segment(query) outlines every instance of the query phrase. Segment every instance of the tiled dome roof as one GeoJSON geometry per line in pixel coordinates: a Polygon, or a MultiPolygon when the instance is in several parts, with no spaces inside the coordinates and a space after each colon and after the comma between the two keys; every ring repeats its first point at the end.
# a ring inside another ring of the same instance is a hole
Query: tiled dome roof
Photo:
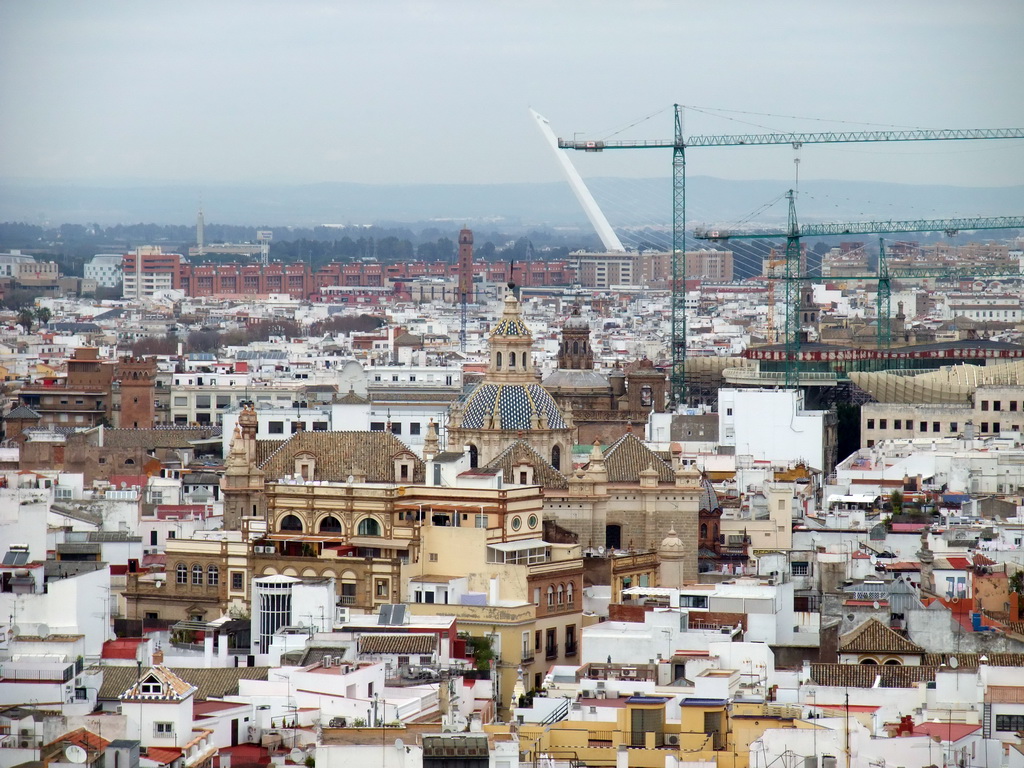
{"type": "Polygon", "coordinates": [[[461,429],[491,429],[491,417],[494,417],[493,428],[504,430],[529,430],[534,427],[533,417],[543,413],[547,415],[547,429],[565,429],[567,425],[557,405],[549,393],[541,385],[513,383],[498,384],[484,382],[471,391],[460,404],[463,414],[460,425],[461,429]]]}
{"type": "Polygon", "coordinates": [[[720,504],[715,489],[707,477],[702,475],[701,480],[701,485],[702,489],[699,508],[701,510],[705,510],[712,512],[720,508],[720,504]]]}

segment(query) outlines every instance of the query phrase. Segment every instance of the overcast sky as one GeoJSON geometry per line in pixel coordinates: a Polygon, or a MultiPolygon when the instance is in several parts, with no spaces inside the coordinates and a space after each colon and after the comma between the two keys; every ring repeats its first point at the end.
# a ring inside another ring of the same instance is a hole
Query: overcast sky
{"type": "MultiPolygon", "coordinates": [[[[1017,0],[900,0],[843,2],[601,1],[529,2],[525,0],[213,2],[0,1],[0,177],[88,182],[167,181],[199,185],[251,181],[271,182],[464,183],[553,181],[562,177],[526,110],[531,106],[549,118],[559,135],[601,138],[653,114],[617,138],[670,138],[673,102],[714,110],[736,110],[734,122],[688,110],[685,134],[854,128],[867,124],[932,127],[1024,127],[1024,6],[1017,0]]],[[[994,186],[1024,182],[1024,140],[914,144],[806,146],[800,152],[802,177],[994,186]]],[[[792,177],[794,151],[784,148],[691,149],[688,172],[735,179],[792,177]]],[[[653,150],[573,156],[583,175],[667,176],[671,153],[653,150]]]]}

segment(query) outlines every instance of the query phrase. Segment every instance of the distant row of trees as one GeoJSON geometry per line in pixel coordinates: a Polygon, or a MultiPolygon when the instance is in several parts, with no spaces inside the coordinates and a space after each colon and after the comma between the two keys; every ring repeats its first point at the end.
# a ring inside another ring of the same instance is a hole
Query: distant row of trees
{"type": "Polygon", "coordinates": [[[325,334],[342,334],[371,331],[385,324],[381,318],[364,314],[359,316],[335,317],[313,324],[307,331],[300,327],[295,321],[287,319],[272,319],[249,325],[244,328],[225,331],[213,329],[202,329],[190,332],[182,338],[173,328],[164,336],[144,338],[137,341],[131,347],[133,355],[173,355],[178,353],[178,344],[182,344],[184,353],[216,352],[228,346],[242,346],[280,336],[288,338],[306,335],[321,336],[325,334]]]}
{"type": "MultiPolygon", "coordinates": [[[[458,229],[444,230],[429,226],[417,232],[403,226],[275,228],[270,257],[283,262],[307,262],[316,267],[335,261],[345,262],[357,259],[376,259],[383,262],[412,261],[451,261],[457,252],[458,229]]],[[[0,249],[20,249],[59,263],[63,275],[82,276],[85,263],[95,254],[104,252],[121,253],[140,245],[159,245],[170,251],[184,253],[196,243],[194,226],[143,224],[110,226],[70,224],[48,227],[17,222],[0,222],[0,249]]],[[[537,258],[558,259],[577,249],[598,246],[596,238],[537,228],[516,238],[498,231],[475,233],[475,257],[481,260],[524,260],[534,251],[537,258]]],[[[206,245],[224,242],[255,242],[256,227],[206,224],[204,228],[206,245]]],[[[206,261],[237,261],[239,256],[207,256],[206,261]]]]}

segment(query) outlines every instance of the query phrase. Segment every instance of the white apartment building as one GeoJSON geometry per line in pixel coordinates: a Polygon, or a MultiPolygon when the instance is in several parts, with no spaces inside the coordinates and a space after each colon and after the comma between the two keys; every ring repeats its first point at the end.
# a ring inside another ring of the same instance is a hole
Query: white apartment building
{"type": "Polygon", "coordinates": [[[123,258],[122,254],[97,254],[88,262],[84,266],[84,277],[96,281],[97,285],[104,287],[115,287],[121,283],[123,275],[122,270],[123,258]]]}
{"type": "Polygon", "coordinates": [[[943,313],[943,319],[953,319],[957,317],[964,317],[974,321],[985,322],[1019,323],[1022,317],[1021,298],[1017,293],[972,293],[953,293],[947,296],[943,313]]]}
{"type": "Polygon", "coordinates": [[[719,445],[733,447],[736,453],[760,459],[778,461],[802,461],[813,469],[829,474],[836,463],[837,430],[835,414],[829,411],[811,411],[805,409],[803,393],[797,390],[723,389],[719,390],[719,445]]]}

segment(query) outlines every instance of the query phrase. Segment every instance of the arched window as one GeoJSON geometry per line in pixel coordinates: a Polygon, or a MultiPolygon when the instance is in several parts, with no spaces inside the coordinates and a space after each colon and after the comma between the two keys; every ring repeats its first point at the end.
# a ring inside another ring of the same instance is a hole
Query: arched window
{"type": "Polygon", "coordinates": [[[203,566],[196,564],[192,566],[192,585],[201,586],[203,583],[203,566]]]}
{"type": "Polygon", "coordinates": [[[700,527],[700,537],[702,540],[706,540],[708,535],[708,527],[706,523],[702,523],[700,527]]]}
{"type": "Polygon", "coordinates": [[[135,463],[134,459],[128,458],[129,459],[125,459],[124,464],[125,465],[134,465],[135,463]]]}
{"type": "Polygon", "coordinates": [[[501,370],[503,361],[503,356],[501,350],[496,353],[496,366],[499,371],[501,370]]]}
{"type": "Polygon", "coordinates": [[[509,356],[509,364],[510,370],[514,370],[516,366],[517,357],[515,352],[511,352],[509,356]]]}
{"type": "Polygon", "coordinates": [[[551,454],[551,464],[556,470],[560,470],[561,457],[561,453],[560,446],[556,445],[552,447],[551,454]]]}
{"type": "Polygon", "coordinates": [[[579,353],[579,342],[577,341],[573,341],[573,353],[574,355],[579,353]]]}
{"type": "Polygon", "coordinates": [[[358,535],[365,536],[380,536],[380,526],[378,522],[372,518],[365,518],[358,524],[358,535]]]}
{"type": "Polygon", "coordinates": [[[478,449],[474,444],[469,444],[470,468],[477,468],[479,460],[478,449]]]}
{"type": "Polygon", "coordinates": [[[897,659],[890,659],[885,662],[885,665],[890,666],[902,666],[902,662],[897,659]]]}
{"type": "Polygon", "coordinates": [[[719,537],[719,528],[718,524],[714,524],[714,540],[718,541],[719,537]]]}
{"type": "Polygon", "coordinates": [[[285,531],[294,531],[301,532],[303,528],[301,520],[296,515],[290,514],[281,519],[280,530],[285,531]]]}
{"type": "Polygon", "coordinates": [[[555,596],[554,589],[550,584],[547,589],[547,603],[549,607],[554,606],[555,602],[555,596]]]}
{"type": "Polygon", "coordinates": [[[564,602],[564,588],[562,584],[559,584],[557,591],[557,603],[561,606],[564,602]]]}
{"type": "Polygon", "coordinates": [[[210,586],[215,586],[219,585],[219,568],[214,565],[209,565],[207,571],[207,584],[210,586]]]}
{"type": "Polygon", "coordinates": [[[566,589],[566,600],[569,605],[572,606],[574,602],[574,586],[573,582],[568,582],[566,589]]]}
{"type": "Polygon", "coordinates": [[[183,562],[176,565],[176,584],[187,584],[188,578],[188,571],[187,567],[183,562]]]}
{"type": "Polygon", "coordinates": [[[860,661],[861,666],[862,665],[877,665],[877,661],[874,661],[876,660],[869,658],[867,658],[860,661]]]}
{"type": "Polygon", "coordinates": [[[342,528],[339,520],[333,516],[328,516],[321,521],[319,527],[319,532],[324,533],[341,533],[342,528]]]}

